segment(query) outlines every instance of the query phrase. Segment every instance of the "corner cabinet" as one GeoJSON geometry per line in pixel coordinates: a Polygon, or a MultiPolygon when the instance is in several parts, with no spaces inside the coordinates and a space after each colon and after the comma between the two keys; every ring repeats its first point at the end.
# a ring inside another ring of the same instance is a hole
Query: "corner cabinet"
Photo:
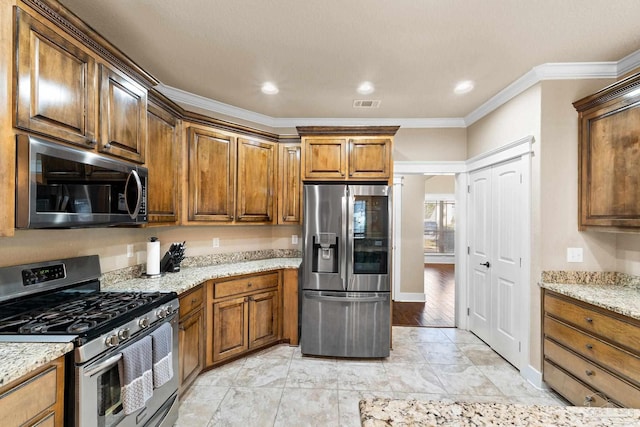
{"type": "Polygon", "coordinates": [[[298,131],[302,138],[302,179],[306,181],[390,181],[392,177],[392,161],[393,139],[398,127],[338,127],[334,128],[316,127],[297,127],[298,131]]]}
{"type": "Polygon", "coordinates": [[[544,314],[543,319],[543,379],[548,385],[575,405],[600,407],[604,406],[640,408],[640,321],[600,308],[545,289],[543,295],[544,314]]]}
{"type": "Polygon", "coordinates": [[[37,427],[64,427],[64,375],[65,357],[60,357],[32,373],[14,382],[0,388],[0,425],[4,427],[37,427]]]}
{"type": "Polygon", "coordinates": [[[180,121],[176,116],[150,102],[147,111],[148,140],[146,157],[146,165],[148,169],[148,180],[147,211],[150,225],[176,225],[179,220],[179,192],[180,163],[182,151],[180,141],[180,121]]]}
{"type": "Polygon", "coordinates": [[[615,83],[590,96],[577,101],[573,104],[579,114],[579,187],[578,222],[580,231],[586,229],[620,231],[637,231],[640,227],[640,151],[640,72],[615,83]]]}
{"type": "Polygon", "coordinates": [[[270,272],[262,274],[251,275],[211,281],[207,282],[207,307],[206,366],[209,367],[221,362],[240,355],[248,351],[274,343],[281,339],[281,295],[280,272],[270,272]]]}
{"type": "Polygon", "coordinates": [[[277,146],[272,142],[242,137],[232,134],[193,126],[188,128],[188,221],[195,223],[217,223],[221,224],[262,223],[272,224],[275,217],[276,172],[277,146]]]}

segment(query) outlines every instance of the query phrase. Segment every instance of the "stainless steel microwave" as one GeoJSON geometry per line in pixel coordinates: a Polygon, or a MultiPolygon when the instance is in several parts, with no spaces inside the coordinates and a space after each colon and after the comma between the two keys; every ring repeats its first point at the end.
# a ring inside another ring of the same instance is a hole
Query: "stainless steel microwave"
{"type": "Polygon", "coordinates": [[[146,168],[121,161],[105,157],[93,152],[67,146],[29,135],[17,135],[16,162],[16,228],[72,228],[143,224],[147,222],[146,201],[148,172],[146,168]]]}

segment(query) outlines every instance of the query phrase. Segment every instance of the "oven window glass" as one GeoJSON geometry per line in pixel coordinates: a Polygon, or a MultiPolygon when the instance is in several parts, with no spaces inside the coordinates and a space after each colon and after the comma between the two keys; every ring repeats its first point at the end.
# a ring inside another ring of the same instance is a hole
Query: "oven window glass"
{"type": "Polygon", "coordinates": [[[98,427],[108,427],[115,426],[122,418],[124,414],[121,397],[121,390],[118,365],[116,362],[111,368],[100,375],[97,382],[98,392],[98,400],[97,404],[98,408],[98,427]]]}
{"type": "Polygon", "coordinates": [[[358,195],[354,197],[353,212],[353,256],[354,260],[353,269],[353,274],[387,274],[388,264],[389,239],[388,230],[388,198],[384,196],[370,196],[358,195]]]}

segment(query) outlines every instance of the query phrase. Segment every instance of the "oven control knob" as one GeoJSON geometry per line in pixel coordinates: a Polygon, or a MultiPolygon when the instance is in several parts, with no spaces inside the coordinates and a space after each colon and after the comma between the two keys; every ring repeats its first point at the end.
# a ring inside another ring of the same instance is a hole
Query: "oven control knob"
{"type": "Polygon", "coordinates": [[[156,312],[156,316],[161,319],[166,317],[167,315],[167,310],[164,308],[159,308],[156,312]]]}
{"type": "Polygon", "coordinates": [[[171,304],[170,304],[166,306],[166,311],[167,315],[171,314],[175,312],[175,310],[171,304]]]}
{"type": "Polygon", "coordinates": [[[149,325],[149,319],[146,317],[139,319],[138,323],[140,327],[141,328],[143,329],[148,327],[149,325]]]}
{"type": "Polygon", "coordinates": [[[118,345],[119,343],[118,335],[114,334],[107,336],[105,340],[105,343],[107,347],[114,347],[118,345]]]}
{"type": "Polygon", "coordinates": [[[125,328],[118,331],[118,336],[119,340],[125,340],[129,338],[130,336],[130,330],[129,328],[125,328]]]}

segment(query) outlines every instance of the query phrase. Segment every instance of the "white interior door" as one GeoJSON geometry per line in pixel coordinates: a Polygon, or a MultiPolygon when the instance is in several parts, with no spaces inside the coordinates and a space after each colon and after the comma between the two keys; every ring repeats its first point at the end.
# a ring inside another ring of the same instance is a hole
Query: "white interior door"
{"type": "Polygon", "coordinates": [[[487,168],[470,174],[469,185],[470,196],[469,207],[470,214],[469,221],[470,258],[469,263],[469,329],[486,342],[491,341],[491,307],[490,303],[491,285],[490,269],[486,266],[490,264],[492,239],[491,234],[491,169],[487,168]]]}
{"type": "Polygon", "coordinates": [[[470,174],[470,197],[469,210],[470,216],[469,253],[470,257],[469,298],[469,316],[470,330],[486,342],[507,360],[519,367],[520,351],[519,322],[519,300],[522,296],[522,287],[520,281],[522,228],[520,211],[522,190],[521,185],[521,163],[520,158],[475,172],[470,174]]]}

